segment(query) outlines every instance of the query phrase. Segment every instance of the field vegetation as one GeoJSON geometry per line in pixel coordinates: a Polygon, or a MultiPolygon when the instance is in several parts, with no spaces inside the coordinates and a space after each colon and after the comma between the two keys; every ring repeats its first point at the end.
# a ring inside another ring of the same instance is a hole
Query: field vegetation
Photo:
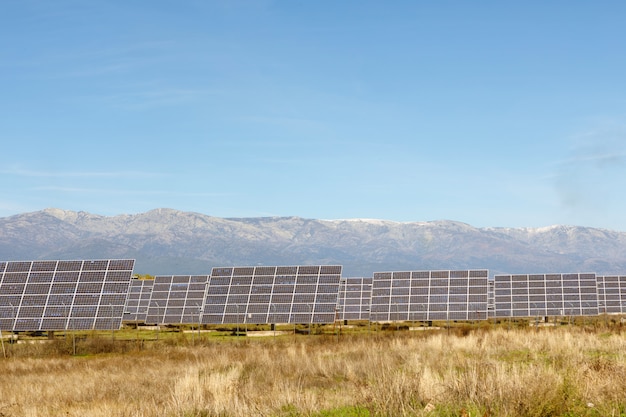
{"type": "Polygon", "coordinates": [[[334,329],[315,328],[312,335],[271,333],[264,337],[235,337],[226,332],[199,333],[191,332],[126,330],[114,333],[56,335],[50,340],[44,337],[17,344],[5,344],[4,358],[0,356],[0,416],[100,416],[104,417],[209,416],[274,416],[278,417],[393,416],[626,416],[626,336],[620,322],[598,321],[594,323],[541,327],[486,323],[410,332],[405,326],[344,328],[340,336],[334,329]]]}

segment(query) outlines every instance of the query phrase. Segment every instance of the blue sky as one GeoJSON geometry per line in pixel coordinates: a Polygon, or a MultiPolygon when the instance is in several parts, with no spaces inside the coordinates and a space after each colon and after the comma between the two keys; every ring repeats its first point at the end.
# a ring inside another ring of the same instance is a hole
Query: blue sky
{"type": "Polygon", "coordinates": [[[431,1],[88,1],[6,0],[0,11],[0,137],[2,144],[0,217],[52,207],[106,215],[129,214],[165,207],[223,217],[294,216],[325,219],[372,218],[401,221],[458,220],[475,226],[532,227],[567,224],[626,230],[626,2],[546,1],[503,2],[431,1]]]}

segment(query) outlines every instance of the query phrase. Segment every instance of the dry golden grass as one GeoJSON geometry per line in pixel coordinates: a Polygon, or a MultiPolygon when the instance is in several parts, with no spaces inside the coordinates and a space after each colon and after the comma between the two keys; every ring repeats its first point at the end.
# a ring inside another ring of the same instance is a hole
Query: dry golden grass
{"type": "Polygon", "coordinates": [[[261,338],[223,341],[202,340],[194,346],[184,342],[153,342],[141,348],[115,348],[113,342],[92,341],[91,351],[119,351],[71,357],[64,342],[9,346],[9,358],[0,360],[0,416],[142,416],[479,416],[626,416],[626,336],[619,331],[601,333],[570,326],[559,328],[535,329],[474,329],[468,332],[382,332],[361,335],[261,338]]]}

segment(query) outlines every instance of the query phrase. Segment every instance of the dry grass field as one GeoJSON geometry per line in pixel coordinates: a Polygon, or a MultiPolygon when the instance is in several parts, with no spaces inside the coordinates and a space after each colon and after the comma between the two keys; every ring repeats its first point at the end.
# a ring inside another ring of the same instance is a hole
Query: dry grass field
{"type": "Polygon", "coordinates": [[[68,339],[5,346],[8,358],[0,358],[0,416],[100,416],[104,417],[209,416],[501,416],[626,416],[626,335],[619,326],[611,328],[564,326],[549,328],[494,328],[486,326],[454,331],[434,330],[423,332],[395,331],[334,335],[307,335],[249,338],[196,338],[192,344],[188,337],[164,338],[144,344],[118,341],[102,336],[81,341],[79,355],[72,355],[68,339]]]}

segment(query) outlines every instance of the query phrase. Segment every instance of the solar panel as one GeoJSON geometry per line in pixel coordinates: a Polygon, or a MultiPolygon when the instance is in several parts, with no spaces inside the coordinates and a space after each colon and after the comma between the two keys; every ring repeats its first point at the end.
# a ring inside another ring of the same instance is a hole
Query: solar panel
{"type": "Polygon", "coordinates": [[[198,324],[201,319],[206,288],[209,277],[208,275],[188,276],[183,276],[176,275],[172,276],[155,276],[146,318],[146,323],[153,324],[198,324]]]}
{"type": "Polygon", "coordinates": [[[123,321],[128,322],[145,322],[150,301],[154,280],[152,279],[131,279],[131,281],[123,315],[123,321]]]}
{"type": "Polygon", "coordinates": [[[370,320],[375,321],[421,321],[444,320],[483,320],[487,318],[488,288],[488,270],[443,270],[441,271],[412,271],[380,272],[374,273],[372,288],[372,296],[370,320]]]}
{"type": "Polygon", "coordinates": [[[123,260],[40,261],[11,261],[2,263],[0,278],[0,329],[14,331],[95,330],[110,330],[119,329],[121,322],[135,260],[123,260]]]}
{"type": "Polygon", "coordinates": [[[598,308],[600,314],[622,314],[626,313],[626,276],[597,276],[598,308]]]}
{"type": "Polygon", "coordinates": [[[498,275],[494,277],[494,282],[495,317],[525,317],[548,316],[585,316],[598,314],[598,293],[596,275],[592,273],[552,273],[550,274],[532,274],[498,275]]]}
{"type": "Polygon", "coordinates": [[[207,289],[202,320],[204,324],[267,323],[333,323],[335,318],[342,267],[335,265],[323,265],[313,266],[300,266],[217,267],[212,269],[207,289]]]}
{"type": "Polygon", "coordinates": [[[339,315],[341,320],[369,320],[370,316],[370,309],[372,289],[372,278],[356,277],[341,278],[340,283],[338,305],[339,315]]]}
{"type": "Polygon", "coordinates": [[[495,283],[493,279],[489,279],[488,282],[488,306],[487,304],[488,312],[488,317],[495,317],[495,283]]]}

